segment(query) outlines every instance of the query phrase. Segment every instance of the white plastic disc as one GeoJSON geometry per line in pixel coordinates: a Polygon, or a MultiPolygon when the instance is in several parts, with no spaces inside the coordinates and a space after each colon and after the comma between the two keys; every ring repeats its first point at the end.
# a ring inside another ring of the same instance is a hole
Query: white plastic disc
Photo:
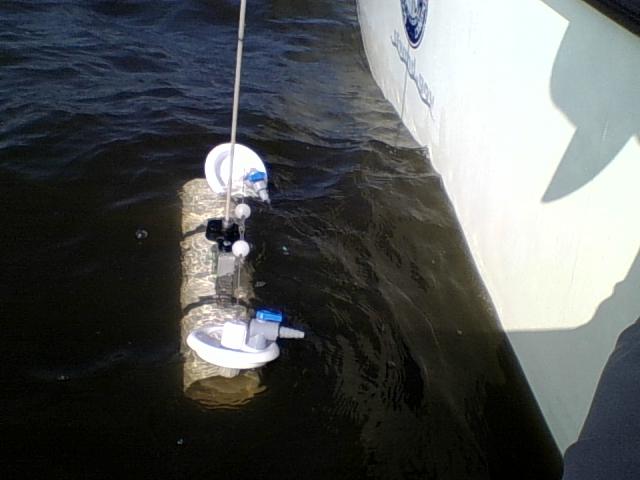
{"type": "MultiPolygon", "coordinates": [[[[227,184],[229,176],[231,143],[226,143],[217,146],[208,153],[205,163],[205,176],[210,187],[215,193],[226,193],[227,184]]],[[[234,150],[234,158],[232,182],[232,194],[237,195],[243,192],[244,177],[253,169],[267,174],[266,168],[263,162],[257,154],[249,148],[241,144],[236,143],[234,150]]],[[[251,195],[252,191],[247,191],[246,194],[251,195]]]]}
{"type": "Polygon", "coordinates": [[[223,326],[213,326],[211,327],[202,327],[191,332],[188,336],[186,342],[189,347],[194,350],[197,355],[207,362],[216,365],[227,368],[238,369],[247,369],[260,367],[278,357],[280,352],[278,345],[274,342],[270,342],[266,348],[260,350],[254,349],[245,345],[241,350],[225,348],[220,342],[219,338],[223,326]]]}

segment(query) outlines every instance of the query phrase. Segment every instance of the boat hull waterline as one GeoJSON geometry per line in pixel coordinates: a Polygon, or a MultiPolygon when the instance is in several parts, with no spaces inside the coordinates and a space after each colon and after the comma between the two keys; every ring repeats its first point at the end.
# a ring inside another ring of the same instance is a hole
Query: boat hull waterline
{"type": "Polygon", "coordinates": [[[578,436],[603,368],[619,334],[640,315],[640,228],[635,207],[640,204],[640,81],[640,38],[581,0],[489,0],[485,2],[406,0],[357,0],[363,42],[373,76],[415,139],[428,150],[431,162],[442,177],[476,265],[557,444],[563,452],[578,436]]]}

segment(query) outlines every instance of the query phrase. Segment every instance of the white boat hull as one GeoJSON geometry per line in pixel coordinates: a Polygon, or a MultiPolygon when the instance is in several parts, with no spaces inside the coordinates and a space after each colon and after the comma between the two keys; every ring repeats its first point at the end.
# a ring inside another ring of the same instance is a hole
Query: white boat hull
{"type": "Polygon", "coordinates": [[[460,222],[474,260],[559,448],[563,450],[577,438],[602,370],[620,332],[640,316],[640,158],[640,39],[581,0],[486,0],[482,2],[430,0],[424,33],[417,47],[411,46],[404,24],[400,0],[359,0],[359,17],[364,45],[374,78],[418,143],[427,147],[433,165],[441,175],[460,222]]]}

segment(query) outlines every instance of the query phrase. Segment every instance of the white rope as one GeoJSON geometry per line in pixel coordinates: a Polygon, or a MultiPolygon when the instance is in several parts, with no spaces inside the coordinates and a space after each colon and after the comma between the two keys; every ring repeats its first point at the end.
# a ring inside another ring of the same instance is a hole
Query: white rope
{"type": "Polygon", "coordinates": [[[237,122],[239,102],[240,84],[244,35],[246,8],[246,0],[241,0],[236,61],[235,82],[234,86],[233,109],[232,117],[229,165],[229,175],[227,185],[227,191],[225,211],[225,224],[230,225],[230,216],[231,196],[233,176],[233,171],[234,155],[236,140],[237,122]]]}

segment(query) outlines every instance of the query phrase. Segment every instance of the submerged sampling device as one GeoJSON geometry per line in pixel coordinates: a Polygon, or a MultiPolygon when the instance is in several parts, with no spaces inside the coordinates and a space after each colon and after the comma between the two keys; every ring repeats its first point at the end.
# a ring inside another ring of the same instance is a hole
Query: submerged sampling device
{"type": "Polygon", "coordinates": [[[205,163],[205,179],[192,180],[184,186],[181,195],[183,207],[182,231],[183,279],[181,301],[184,314],[182,322],[183,345],[185,349],[185,387],[196,381],[212,376],[234,377],[242,370],[259,367],[279,356],[278,338],[304,338],[304,332],[282,325],[283,315],[278,310],[258,309],[252,315],[245,304],[251,292],[249,267],[246,260],[251,248],[245,237],[246,225],[252,209],[246,202],[249,197],[269,205],[268,176],[264,162],[253,150],[236,142],[239,97],[246,5],[246,0],[241,1],[230,143],[218,145],[208,153],[205,163]]]}

